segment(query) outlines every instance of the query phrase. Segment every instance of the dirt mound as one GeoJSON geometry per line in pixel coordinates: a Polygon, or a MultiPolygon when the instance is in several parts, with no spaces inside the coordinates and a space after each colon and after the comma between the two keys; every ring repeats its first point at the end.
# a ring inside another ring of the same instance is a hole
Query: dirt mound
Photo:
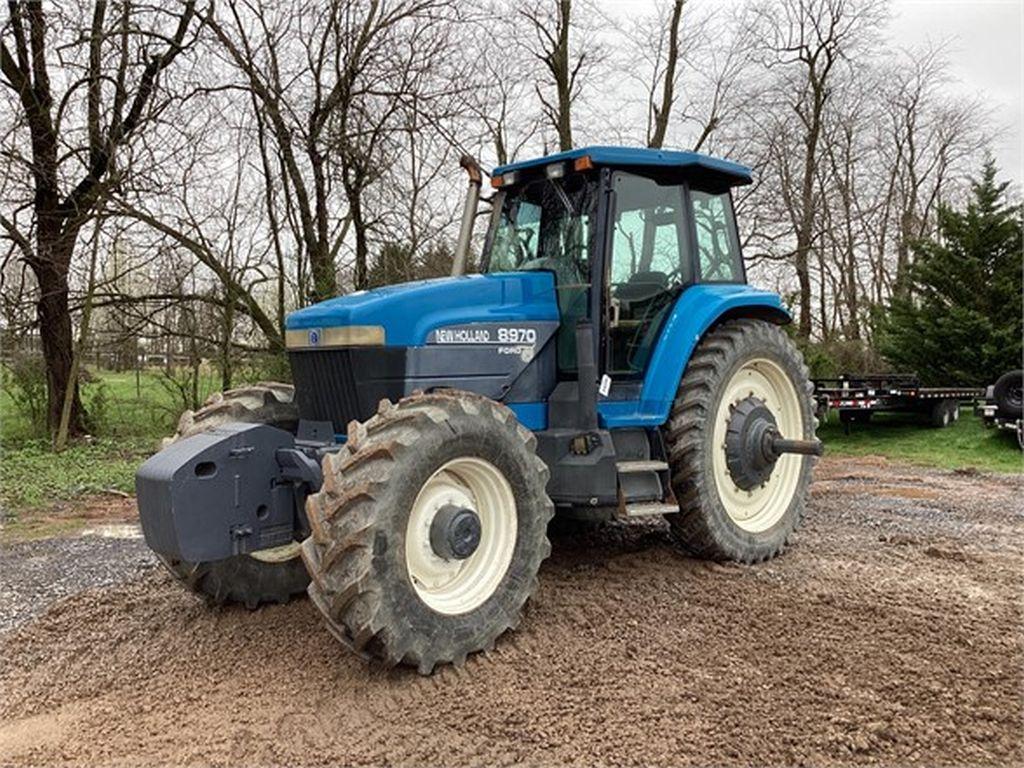
{"type": "Polygon", "coordinates": [[[490,764],[817,764],[852,763],[1003,764],[1024,762],[1020,692],[1024,659],[1021,606],[1024,483],[1012,478],[958,476],[877,465],[825,462],[807,526],[783,558],[757,567],[707,564],[678,555],[663,524],[609,526],[584,535],[558,536],[522,625],[489,655],[423,679],[411,671],[370,668],[336,645],[306,600],[249,613],[243,609],[209,610],[153,569],[122,586],[93,589],[57,603],[37,620],[0,638],[0,763],[490,764]],[[936,495],[898,491],[923,485],[936,495]]]}

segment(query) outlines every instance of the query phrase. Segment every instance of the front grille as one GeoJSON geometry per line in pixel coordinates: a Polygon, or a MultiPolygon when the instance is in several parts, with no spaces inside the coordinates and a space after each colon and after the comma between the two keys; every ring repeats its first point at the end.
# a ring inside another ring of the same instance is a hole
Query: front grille
{"type": "Polygon", "coordinates": [[[349,420],[365,418],[360,412],[355,379],[353,373],[350,349],[293,352],[290,357],[292,371],[300,417],[309,420],[334,422],[336,432],[343,432],[349,420]]]}
{"type": "Polygon", "coordinates": [[[333,422],[336,433],[344,433],[350,420],[366,420],[374,413],[381,398],[397,399],[403,392],[405,368],[403,349],[383,347],[347,348],[296,351],[289,354],[300,419],[333,422]]]}

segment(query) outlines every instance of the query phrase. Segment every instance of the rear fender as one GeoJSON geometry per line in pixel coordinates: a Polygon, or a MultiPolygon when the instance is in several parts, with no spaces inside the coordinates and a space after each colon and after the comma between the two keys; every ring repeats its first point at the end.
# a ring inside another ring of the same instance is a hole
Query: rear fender
{"type": "Polygon", "coordinates": [[[664,424],[668,417],[680,380],[693,351],[705,333],[718,322],[735,317],[753,317],[784,325],[792,320],[777,294],[738,284],[700,284],[689,287],[680,295],[664,323],[648,363],[639,399],[628,401],[604,401],[599,403],[599,411],[605,428],[636,427],[655,427],[664,424]]]}

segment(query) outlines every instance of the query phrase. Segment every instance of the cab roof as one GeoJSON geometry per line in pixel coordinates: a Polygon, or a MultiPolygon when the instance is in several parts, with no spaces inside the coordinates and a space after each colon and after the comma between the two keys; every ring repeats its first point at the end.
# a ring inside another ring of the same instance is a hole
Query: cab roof
{"type": "Polygon", "coordinates": [[[542,167],[555,162],[573,160],[588,155],[594,166],[602,166],[622,168],[644,168],[657,169],[665,172],[675,169],[696,171],[701,176],[719,185],[729,187],[749,184],[752,180],[751,170],[747,167],[731,161],[691,151],[608,146],[589,146],[509,164],[495,168],[493,172],[494,176],[517,171],[542,167]]]}

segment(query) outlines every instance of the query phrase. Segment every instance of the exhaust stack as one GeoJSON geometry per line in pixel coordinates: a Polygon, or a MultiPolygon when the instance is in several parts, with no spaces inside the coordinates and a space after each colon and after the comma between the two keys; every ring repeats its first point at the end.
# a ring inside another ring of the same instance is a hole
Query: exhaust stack
{"type": "Polygon", "coordinates": [[[481,191],[482,177],[481,170],[478,163],[471,155],[465,154],[460,159],[460,166],[468,173],[469,181],[459,234],[453,261],[452,276],[458,276],[464,274],[471,240],[473,227],[481,191]]]}

